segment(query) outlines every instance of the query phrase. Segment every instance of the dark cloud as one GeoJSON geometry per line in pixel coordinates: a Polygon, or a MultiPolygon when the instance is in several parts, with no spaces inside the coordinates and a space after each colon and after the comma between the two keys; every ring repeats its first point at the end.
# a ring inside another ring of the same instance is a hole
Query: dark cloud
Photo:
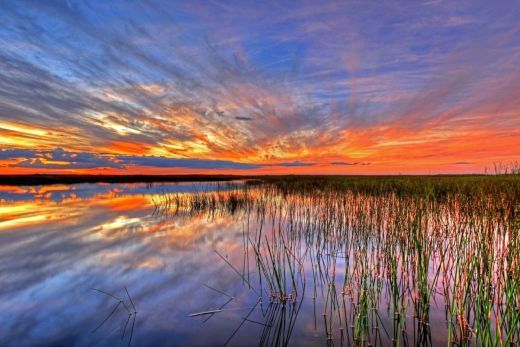
{"type": "MultiPolygon", "coordinates": [[[[101,155],[83,152],[68,152],[60,148],[57,148],[51,151],[27,151],[29,155],[32,153],[33,157],[28,156],[24,157],[27,158],[16,164],[10,165],[13,167],[36,168],[49,168],[53,169],[60,168],[68,169],[71,168],[123,168],[124,164],[120,162],[116,162],[115,158],[101,155]]],[[[19,152],[23,152],[25,150],[19,150],[19,152]]]]}
{"type": "Polygon", "coordinates": [[[293,167],[302,167],[315,166],[316,164],[317,163],[309,162],[294,161],[292,162],[284,162],[273,164],[271,165],[274,166],[293,167]]]}
{"type": "Polygon", "coordinates": [[[340,161],[330,162],[331,165],[345,166],[349,166],[366,165],[370,165],[370,162],[350,162],[340,161]]]}
{"type": "Polygon", "coordinates": [[[0,160],[16,159],[21,158],[36,158],[36,153],[38,153],[34,150],[16,149],[0,149],[0,160]]]}
{"type": "Polygon", "coordinates": [[[466,165],[475,164],[475,162],[463,161],[457,161],[459,162],[455,162],[451,164],[460,165],[466,165]]]}
{"type": "Polygon", "coordinates": [[[251,169],[256,169],[261,167],[261,165],[244,163],[222,160],[195,159],[179,158],[170,158],[150,156],[118,156],[117,159],[121,161],[124,165],[131,165],[146,166],[166,168],[179,168],[202,169],[242,169],[246,170],[251,169]]]}
{"type": "MultiPolygon", "coordinates": [[[[26,150],[22,149],[0,151],[0,159],[14,159],[25,158],[17,164],[11,164],[10,167],[62,169],[89,168],[117,168],[122,169],[129,166],[144,166],[162,168],[214,169],[230,169],[245,170],[261,168],[264,165],[237,162],[224,160],[215,160],[191,158],[171,158],[152,156],[127,156],[121,155],[117,156],[105,155],[82,152],[70,152],[59,148],[49,151],[26,150]]],[[[290,163],[281,163],[284,164],[292,164],[290,163]]]]}
{"type": "Polygon", "coordinates": [[[67,151],[59,148],[50,151],[21,149],[9,150],[0,150],[0,159],[24,159],[16,164],[11,164],[12,167],[37,168],[61,168],[65,169],[82,168],[124,168],[130,166],[142,166],[162,168],[214,169],[245,170],[258,169],[264,167],[276,166],[287,167],[306,167],[315,165],[317,163],[296,161],[270,164],[260,164],[246,163],[224,160],[217,160],[193,158],[173,158],[154,156],[118,155],[108,155],[83,152],[77,152],[67,151]]]}

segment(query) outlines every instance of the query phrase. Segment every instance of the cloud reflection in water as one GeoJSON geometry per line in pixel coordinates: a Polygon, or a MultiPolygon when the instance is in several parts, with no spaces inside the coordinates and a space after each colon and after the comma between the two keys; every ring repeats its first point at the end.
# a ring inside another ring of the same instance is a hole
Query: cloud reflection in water
{"type": "Polygon", "coordinates": [[[217,261],[213,249],[217,248],[229,253],[240,249],[242,226],[241,217],[209,220],[201,215],[188,218],[162,219],[153,216],[153,197],[159,188],[147,188],[143,185],[95,185],[89,192],[83,184],[58,190],[69,195],[62,199],[37,198],[33,189],[21,190],[21,200],[4,201],[0,210],[0,326],[0,345],[67,345],[90,346],[96,343],[104,345],[116,345],[120,342],[122,325],[126,319],[126,313],[122,310],[115,313],[113,319],[93,334],[91,332],[111,310],[112,301],[92,292],[90,288],[100,288],[123,295],[125,286],[129,288],[139,310],[133,340],[135,345],[154,345],[168,341],[174,346],[187,337],[196,344],[208,344],[217,339],[225,342],[233,320],[240,322],[240,310],[226,314],[226,320],[213,318],[202,326],[185,317],[199,307],[214,307],[222,304],[222,296],[203,288],[204,282],[227,290],[243,283],[222,263],[217,261]],[[28,194],[33,194],[34,200],[27,200],[28,194]],[[209,329],[212,334],[200,334],[209,329]]]}

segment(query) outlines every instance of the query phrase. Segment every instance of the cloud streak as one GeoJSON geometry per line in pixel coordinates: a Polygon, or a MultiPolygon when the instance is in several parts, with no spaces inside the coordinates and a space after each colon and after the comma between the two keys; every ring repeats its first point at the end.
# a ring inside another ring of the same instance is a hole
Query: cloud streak
{"type": "Polygon", "coordinates": [[[332,165],[343,166],[349,166],[366,165],[370,165],[370,163],[368,162],[353,162],[335,161],[337,162],[333,162],[329,163],[332,165]]]}
{"type": "MultiPolygon", "coordinates": [[[[337,170],[355,165],[333,163],[372,163],[367,171],[393,166],[453,165],[460,161],[490,162],[518,158],[516,135],[520,128],[520,103],[515,91],[520,89],[518,30],[516,19],[519,9],[515,1],[477,6],[468,1],[453,3],[378,4],[327,1],[318,3],[306,1],[300,4],[265,2],[252,6],[237,0],[224,5],[207,2],[167,2],[121,3],[110,7],[99,3],[5,1],[0,4],[0,43],[4,48],[0,54],[0,145],[5,148],[51,151],[57,148],[84,154],[82,168],[121,167],[106,158],[121,156],[131,165],[150,165],[156,167],[225,167],[249,170],[279,167],[299,171],[326,164],[337,170]],[[451,148],[449,156],[436,155],[439,144],[451,148]],[[485,134],[490,144],[474,141],[473,137],[485,134]],[[430,165],[416,158],[431,155],[430,165]]],[[[17,167],[50,167],[49,163],[38,157],[29,157],[17,167]]]]}

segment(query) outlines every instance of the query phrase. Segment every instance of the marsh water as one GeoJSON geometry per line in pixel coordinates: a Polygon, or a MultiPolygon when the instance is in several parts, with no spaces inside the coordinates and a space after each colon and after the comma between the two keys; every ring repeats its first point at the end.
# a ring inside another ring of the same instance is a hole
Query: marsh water
{"type": "Polygon", "coordinates": [[[463,342],[477,340],[476,328],[488,331],[490,341],[496,341],[497,330],[503,339],[518,339],[516,303],[518,282],[497,278],[517,261],[506,254],[514,235],[507,221],[489,214],[480,222],[462,218],[463,204],[451,200],[432,209],[427,206],[423,216],[412,215],[399,197],[377,197],[354,194],[335,195],[333,199],[317,194],[294,196],[258,186],[243,191],[244,182],[206,183],[124,184],[94,184],[0,187],[0,346],[212,346],[291,345],[296,346],[341,345],[446,345],[449,340],[463,342]],[[459,256],[467,259],[475,253],[505,254],[504,258],[490,259],[491,269],[474,268],[483,273],[493,271],[492,280],[481,279],[485,276],[467,275],[453,253],[461,247],[466,251],[459,256]],[[479,237],[472,234],[462,241],[454,234],[471,228],[488,229],[489,250],[478,250],[479,237]],[[494,286],[490,308],[485,312],[485,297],[460,299],[461,293],[477,293],[490,284],[494,286]],[[418,225],[429,233],[414,239],[418,225]],[[485,323],[478,315],[491,312],[485,323]],[[414,247],[404,238],[415,240],[414,247]]]}

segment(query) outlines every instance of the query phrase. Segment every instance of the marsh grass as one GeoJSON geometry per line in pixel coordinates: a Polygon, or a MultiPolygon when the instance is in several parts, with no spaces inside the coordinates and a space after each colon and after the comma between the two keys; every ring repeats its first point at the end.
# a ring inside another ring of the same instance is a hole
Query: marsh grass
{"type": "MultiPolygon", "coordinates": [[[[331,177],[284,177],[217,192],[167,196],[156,207],[163,214],[204,214],[211,217],[241,213],[248,221],[244,231],[244,264],[241,269],[220,256],[249,289],[276,312],[291,312],[297,316],[306,292],[310,292],[313,302],[323,302],[323,310],[315,309],[316,321],[323,320],[326,340],[358,345],[433,345],[432,334],[440,331],[446,344],[500,346],[520,344],[520,258],[519,215],[520,179],[518,175],[492,176],[384,177],[359,178],[331,177]],[[432,309],[444,313],[444,326],[430,324],[432,309]],[[257,283],[250,281],[249,268],[256,268],[259,275],[257,283]]],[[[267,338],[264,331],[262,341],[277,345],[288,344],[286,329],[281,335],[267,338]]],[[[269,332],[276,325],[268,314],[264,326],[269,332]]],[[[247,317],[240,324],[254,323],[247,317]]],[[[297,318],[291,317],[291,332],[297,318]]]]}

